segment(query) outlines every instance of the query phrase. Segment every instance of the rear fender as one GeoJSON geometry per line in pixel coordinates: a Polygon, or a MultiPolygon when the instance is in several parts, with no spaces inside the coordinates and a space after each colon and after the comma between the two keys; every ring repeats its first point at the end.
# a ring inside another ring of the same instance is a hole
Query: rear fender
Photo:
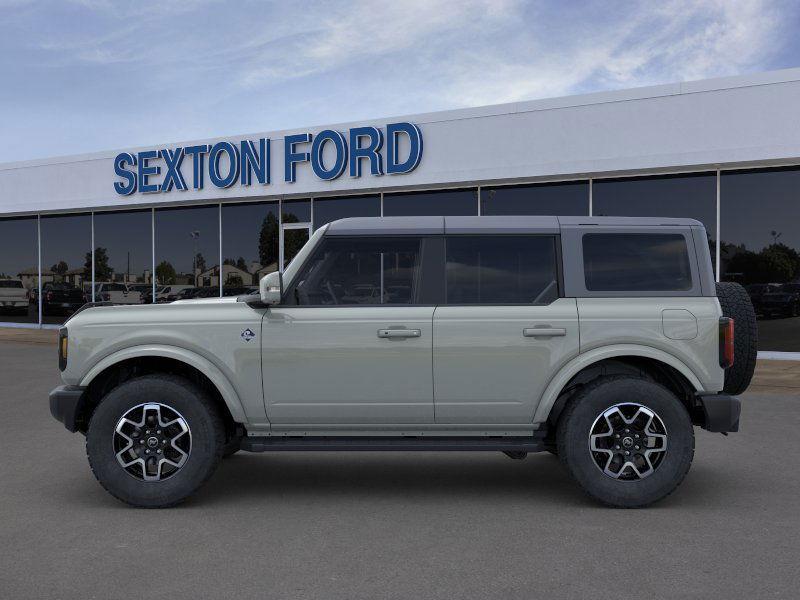
{"type": "Polygon", "coordinates": [[[654,359],[673,367],[685,377],[696,391],[703,391],[703,385],[695,373],[684,363],[675,357],[661,350],[646,346],[627,345],[615,345],[597,348],[577,356],[563,367],[550,382],[544,392],[535,412],[533,420],[534,423],[541,423],[546,421],[557,399],[568,382],[579,372],[595,363],[610,358],[632,356],[654,359]]]}

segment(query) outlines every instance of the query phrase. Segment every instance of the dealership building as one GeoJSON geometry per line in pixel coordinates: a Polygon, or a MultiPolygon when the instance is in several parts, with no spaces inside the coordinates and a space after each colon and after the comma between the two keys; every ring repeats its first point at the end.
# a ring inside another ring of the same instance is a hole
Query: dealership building
{"type": "Polygon", "coordinates": [[[148,303],[167,286],[203,288],[206,296],[233,294],[256,284],[261,276],[284,266],[315,229],[335,219],[351,216],[434,215],[603,215],[691,217],[705,224],[717,278],[745,284],[758,310],[761,356],[800,357],[800,267],[800,68],[775,72],[298,129],[127,149],[82,155],[0,164],[0,326],[51,327],[65,321],[71,309],[59,300],[82,294],[82,299],[148,303]],[[769,299],[782,308],[775,314],[761,309],[769,299]]]}

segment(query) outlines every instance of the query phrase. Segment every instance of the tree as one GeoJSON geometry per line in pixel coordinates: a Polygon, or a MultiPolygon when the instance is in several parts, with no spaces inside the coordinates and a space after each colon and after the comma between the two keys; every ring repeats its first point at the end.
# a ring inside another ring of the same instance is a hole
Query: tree
{"type": "MultiPolygon", "coordinates": [[[[112,281],[114,270],[109,264],[109,260],[106,248],[100,247],[95,248],[95,281],[112,281]]],[[[91,252],[85,254],[83,279],[90,282],[92,275],[92,257],[91,252]]]]}
{"type": "Polygon", "coordinates": [[[155,270],[157,282],[162,285],[174,284],[176,279],[177,274],[175,269],[168,261],[163,261],[158,265],[157,265],[155,270]]]}
{"type": "Polygon", "coordinates": [[[66,262],[62,260],[52,266],[50,269],[52,272],[58,275],[63,275],[67,272],[69,268],[66,262]]]}
{"type": "Polygon", "coordinates": [[[726,270],[727,274],[735,274],[742,284],[780,282],[791,281],[800,275],[800,253],[782,243],[774,243],[757,253],[747,250],[743,246],[734,248],[736,252],[731,252],[732,248],[726,248],[726,254],[734,254],[727,262],[726,270]]]}
{"type": "Polygon", "coordinates": [[[279,231],[277,218],[271,211],[262,222],[259,238],[259,261],[263,267],[277,262],[278,258],[279,231]]]}
{"type": "Polygon", "coordinates": [[[783,244],[774,244],[761,251],[761,262],[762,276],[768,282],[783,282],[792,280],[795,272],[795,266],[790,256],[779,247],[783,244]]]}
{"type": "Polygon", "coordinates": [[[248,266],[245,259],[244,258],[240,256],[237,260],[235,265],[238,269],[249,272],[248,266]]]}
{"type": "Polygon", "coordinates": [[[201,273],[206,271],[206,262],[201,252],[196,254],[195,261],[195,269],[201,273]]]}

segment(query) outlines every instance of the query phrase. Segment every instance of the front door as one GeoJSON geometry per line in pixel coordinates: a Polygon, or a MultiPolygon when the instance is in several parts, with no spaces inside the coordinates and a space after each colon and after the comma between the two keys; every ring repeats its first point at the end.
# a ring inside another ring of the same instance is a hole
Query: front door
{"type": "Polygon", "coordinates": [[[539,398],[555,371],[578,353],[579,341],[577,306],[575,298],[559,298],[556,238],[550,235],[491,235],[479,236],[464,235],[446,237],[446,303],[436,309],[434,317],[434,365],[436,422],[450,424],[523,424],[531,422],[539,398]]]}
{"type": "Polygon", "coordinates": [[[276,426],[333,425],[395,425],[433,423],[432,338],[433,307],[419,304],[422,239],[415,237],[381,238],[365,237],[347,238],[331,236],[324,239],[285,291],[282,305],[270,308],[265,315],[262,332],[263,353],[262,364],[265,400],[268,418],[276,426]]]}

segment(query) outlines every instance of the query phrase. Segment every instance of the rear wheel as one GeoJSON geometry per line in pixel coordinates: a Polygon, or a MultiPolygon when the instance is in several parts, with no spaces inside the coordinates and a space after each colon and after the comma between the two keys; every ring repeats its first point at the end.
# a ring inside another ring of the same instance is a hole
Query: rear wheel
{"type": "Polygon", "coordinates": [[[689,470],[694,452],[694,432],[688,413],[675,395],[654,381],[623,376],[600,378],[586,386],[567,406],[561,416],[557,428],[557,442],[559,458],[579,485],[593,498],[613,507],[631,508],[647,506],[665,497],[677,488],[689,470]]]}
{"type": "Polygon", "coordinates": [[[125,382],[107,394],[92,415],[87,434],[86,448],[91,468],[101,485],[116,498],[134,506],[151,508],[172,506],[182,501],[198,489],[212,474],[222,455],[225,441],[224,424],[214,404],[202,390],[186,379],[167,375],[149,375],[125,382]]]}

